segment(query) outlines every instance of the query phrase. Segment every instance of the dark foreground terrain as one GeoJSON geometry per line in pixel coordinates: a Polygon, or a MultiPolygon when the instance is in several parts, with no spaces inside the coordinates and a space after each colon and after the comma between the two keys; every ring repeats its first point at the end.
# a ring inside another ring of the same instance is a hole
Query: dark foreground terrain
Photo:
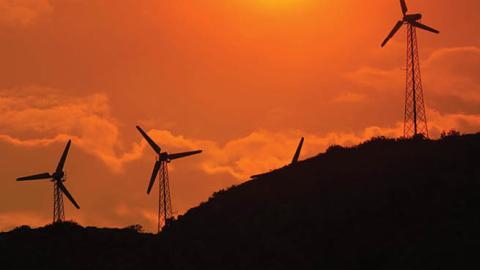
{"type": "Polygon", "coordinates": [[[478,269],[480,265],[480,134],[459,136],[455,135],[434,141],[420,139],[404,140],[375,139],[352,148],[332,147],[326,153],[226,190],[215,193],[211,199],[181,216],[158,237],[150,234],[139,233],[134,229],[111,229],[85,228],[72,223],[68,223],[36,229],[21,227],[7,233],[0,233],[0,269],[146,269],[152,267],[156,269],[402,269],[478,269]]]}

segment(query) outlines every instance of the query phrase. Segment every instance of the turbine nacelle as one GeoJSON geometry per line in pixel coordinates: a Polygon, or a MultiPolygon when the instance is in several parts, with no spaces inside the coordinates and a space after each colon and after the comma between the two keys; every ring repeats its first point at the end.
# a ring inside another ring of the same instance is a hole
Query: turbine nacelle
{"type": "Polygon", "coordinates": [[[422,14],[418,14],[420,13],[416,14],[408,14],[404,16],[403,21],[406,22],[414,22],[422,19],[422,14]]]}

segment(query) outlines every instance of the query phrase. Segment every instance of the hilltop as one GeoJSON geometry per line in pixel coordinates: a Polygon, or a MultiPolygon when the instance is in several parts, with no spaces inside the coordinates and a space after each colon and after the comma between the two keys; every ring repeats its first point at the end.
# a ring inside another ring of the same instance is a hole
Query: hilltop
{"type": "Polygon", "coordinates": [[[135,228],[121,229],[84,228],[70,223],[36,229],[20,228],[0,235],[1,266],[79,269],[143,269],[154,266],[164,269],[321,269],[416,269],[465,268],[478,265],[476,252],[480,247],[480,168],[478,164],[480,149],[480,134],[464,135],[451,134],[439,140],[375,138],[360,145],[348,148],[337,146],[330,147],[327,152],[294,165],[285,167],[240,185],[214,193],[209,200],[181,216],[158,237],[140,232],[135,228]],[[54,263],[50,263],[57,254],[62,258],[54,263]]]}

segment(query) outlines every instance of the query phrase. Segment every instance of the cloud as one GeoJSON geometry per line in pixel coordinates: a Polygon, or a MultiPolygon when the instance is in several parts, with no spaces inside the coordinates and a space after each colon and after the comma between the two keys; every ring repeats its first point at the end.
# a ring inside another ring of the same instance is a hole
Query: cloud
{"type": "Polygon", "coordinates": [[[181,136],[174,136],[170,131],[153,130],[148,132],[156,141],[161,142],[166,149],[178,148],[189,149],[205,149],[204,153],[200,156],[200,169],[209,174],[227,174],[232,176],[240,182],[246,180],[253,174],[263,172],[286,165],[292,158],[299,141],[300,137],[305,136],[305,144],[301,155],[303,158],[315,155],[325,150],[330,146],[335,144],[346,145],[354,145],[372,137],[381,135],[393,137],[397,137],[401,135],[401,125],[391,128],[369,127],[359,134],[351,133],[330,133],[323,136],[296,131],[273,132],[264,130],[253,132],[246,136],[229,141],[225,144],[221,145],[213,141],[203,140],[188,139],[181,136]]]}
{"type": "Polygon", "coordinates": [[[346,92],[335,97],[332,101],[332,102],[337,103],[356,103],[363,102],[366,100],[366,96],[365,95],[353,92],[346,92]]]}
{"type": "Polygon", "coordinates": [[[479,59],[471,59],[480,57],[480,48],[475,46],[466,46],[463,47],[442,48],[435,51],[430,55],[424,63],[427,66],[431,66],[444,61],[448,59],[447,64],[441,66],[462,65],[460,66],[470,65],[476,63],[479,59]]]}
{"type": "MultiPolygon", "coordinates": [[[[427,92],[425,94],[429,96],[454,96],[463,100],[471,102],[480,102],[480,47],[468,46],[466,47],[442,48],[437,50],[430,54],[426,60],[421,62],[422,70],[422,80],[427,92]]],[[[352,72],[346,73],[345,77],[353,83],[367,94],[372,94],[371,90],[384,91],[389,91],[393,88],[405,87],[405,72],[400,69],[382,69],[366,66],[352,72]]]]}
{"type": "Polygon", "coordinates": [[[405,76],[405,72],[400,69],[396,69],[386,70],[370,67],[362,67],[357,70],[345,74],[345,77],[358,86],[363,87],[368,87],[369,91],[373,90],[382,91],[388,90],[392,88],[396,88],[398,86],[404,84],[404,78],[401,76],[405,76]]]}
{"type": "Polygon", "coordinates": [[[443,114],[438,111],[432,110],[428,110],[427,113],[430,120],[428,123],[429,125],[429,130],[432,137],[439,137],[442,131],[447,131],[453,129],[460,131],[464,133],[475,133],[480,131],[480,115],[476,114],[463,114],[459,113],[455,114],[443,114]]]}
{"type": "Polygon", "coordinates": [[[0,91],[0,139],[11,144],[28,147],[37,146],[44,146],[72,139],[75,144],[86,152],[95,156],[102,160],[113,170],[117,172],[121,171],[124,163],[141,158],[143,145],[133,143],[128,151],[122,151],[125,147],[120,140],[120,133],[117,121],[110,116],[110,110],[107,96],[103,94],[95,94],[84,97],[73,97],[67,96],[54,89],[31,86],[18,89],[0,91]]]}
{"type": "Polygon", "coordinates": [[[34,24],[38,20],[40,16],[47,13],[52,12],[53,8],[49,0],[0,0],[0,25],[17,25],[26,26],[34,24]]]}
{"type": "MultiPolygon", "coordinates": [[[[358,133],[344,133],[332,132],[324,135],[310,134],[301,131],[289,132],[278,132],[260,131],[254,132],[245,137],[230,141],[222,146],[211,144],[209,150],[210,156],[203,161],[202,166],[207,173],[227,173],[239,180],[247,180],[251,174],[263,172],[286,165],[290,162],[301,136],[305,136],[305,142],[301,157],[304,159],[325,151],[331,145],[351,146],[362,142],[376,136],[397,137],[403,136],[403,123],[399,122],[391,127],[385,127],[371,126],[358,133]]],[[[430,133],[433,138],[438,138],[442,131],[453,129],[471,133],[480,131],[480,115],[456,114],[448,114],[444,115],[437,111],[428,110],[430,133]]]]}
{"type": "Polygon", "coordinates": [[[471,47],[442,48],[436,51],[431,54],[424,63],[425,79],[425,83],[430,91],[438,95],[446,95],[455,96],[466,101],[480,103],[480,47],[469,46],[471,47]]]}
{"type": "Polygon", "coordinates": [[[46,218],[34,213],[24,212],[5,212],[0,214],[0,232],[12,229],[20,224],[28,224],[35,227],[42,226],[50,222],[50,219],[47,220],[46,218]]]}
{"type": "MultiPolygon", "coordinates": [[[[253,174],[267,171],[287,165],[292,158],[300,137],[305,136],[305,142],[301,158],[311,157],[325,151],[331,145],[353,146],[374,137],[383,136],[394,138],[403,136],[403,123],[399,122],[390,127],[373,126],[365,128],[361,131],[349,133],[331,132],[324,135],[313,134],[300,131],[285,131],[273,132],[265,130],[255,131],[244,137],[231,140],[222,145],[213,141],[189,139],[182,136],[176,136],[168,131],[153,130],[149,132],[155,139],[165,145],[167,149],[176,147],[192,149],[202,149],[206,151],[201,155],[200,168],[209,174],[229,174],[241,182],[247,179],[253,174]]],[[[480,115],[470,114],[443,114],[434,110],[428,110],[430,134],[432,138],[438,138],[442,131],[454,129],[467,133],[479,132],[480,128],[480,115]]]]}
{"type": "MultiPolygon", "coordinates": [[[[10,144],[27,147],[48,145],[57,142],[63,142],[69,138],[85,152],[99,158],[115,172],[121,172],[125,163],[140,159],[149,148],[144,140],[139,137],[137,141],[128,144],[121,140],[119,124],[110,114],[108,98],[101,93],[85,97],[67,97],[54,90],[34,87],[14,92],[0,92],[0,139],[10,144]]],[[[168,130],[148,130],[149,135],[161,146],[164,151],[175,152],[202,149],[204,153],[196,157],[195,168],[210,174],[228,174],[240,181],[248,179],[250,175],[266,171],[286,165],[290,161],[297,146],[300,137],[304,136],[306,140],[302,157],[312,156],[324,151],[330,146],[336,144],[347,146],[356,144],[376,136],[399,137],[403,135],[403,123],[397,123],[389,127],[369,126],[358,132],[332,132],[321,135],[299,131],[284,130],[275,132],[266,130],[254,131],[243,137],[233,139],[223,144],[207,139],[190,138],[182,135],[178,135],[168,130]]],[[[435,138],[444,130],[455,129],[465,132],[473,132],[480,128],[480,115],[470,114],[443,114],[439,111],[428,109],[428,116],[431,133],[435,138]]]]}

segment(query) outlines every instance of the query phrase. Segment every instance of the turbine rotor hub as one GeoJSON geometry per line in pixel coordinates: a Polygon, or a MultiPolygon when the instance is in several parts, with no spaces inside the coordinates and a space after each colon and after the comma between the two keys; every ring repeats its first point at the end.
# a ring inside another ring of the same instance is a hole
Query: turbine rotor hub
{"type": "Polygon", "coordinates": [[[64,174],[63,170],[62,172],[55,172],[52,176],[53,179],[59,181],[57,180],[61,180],[63,179],[65,174],[64,174]]]}
{"type": "Polygon", "coordinates": [[[167,152],[163,152],[159,154],[159,161],[167,161],[168,163],[168,154],[167,152]]]}

